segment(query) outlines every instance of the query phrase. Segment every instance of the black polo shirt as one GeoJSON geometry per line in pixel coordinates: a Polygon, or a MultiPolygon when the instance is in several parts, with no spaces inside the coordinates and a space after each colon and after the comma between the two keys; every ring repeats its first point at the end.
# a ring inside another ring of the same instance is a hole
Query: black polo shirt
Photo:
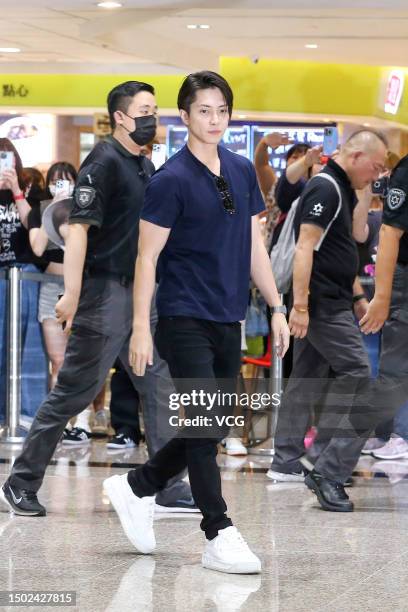
{"type": "Polygon", "coordinates": [[[399,245],[398,262],[404,265],[408,264],[408,155],[401,159],[401,160],[392,173],[390,180],[389,192],[384,202],[383,224],[401,229],[405,232],[401,237],[399,245]]]}
{"type": "MultiPolygon", "coordinates": [[[[357,202],[357,198],[346,173],[335,161],[329,160],[328,164],[322,171],[332,177],[339,186],[342,196],[342,207],[337,217],[332,224],[318,251],[314,252],[312,271],[311,275],[309,304],[311,313],[319,311],[326,312],[334,312],[352,308],[353,284],[358,271],[359,258],[356,243],[352,235],[353,217],[353,212],[357,202]]],[[[309,182],[301,196],[295,220],[296,237],[298,237],[301,224],[314,224],[325,230],[335,215],[338,208],[339,201],[338,194],[333,184],[325,179],[320,179],[318,175],[309,182]]]]}
{"type": "Polygon", "coordinates": [[[79,223],[90,224],[86,257],[86,265],[91,272],[112,274],[133,278],[137,249],[139,218],[147,181],[154,171],[154,166],[146,157],[134,155],[128,151],[114,137],[108,137],[97,144],[81,165],[73,196],[74,204],[69,220],[70,224],[79,223]]]}

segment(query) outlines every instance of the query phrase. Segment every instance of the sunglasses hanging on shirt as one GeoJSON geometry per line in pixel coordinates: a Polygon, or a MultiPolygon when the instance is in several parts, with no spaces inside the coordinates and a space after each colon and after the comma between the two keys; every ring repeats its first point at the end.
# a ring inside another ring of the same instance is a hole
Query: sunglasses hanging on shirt
{"type": "Polygon", "coordinates": [[[236,211],[230,191],[228,183],[222,175],[218,176],[213,174],[216,185],[218,192],[221,197],[224,208],[224,210],[230,214],[235,214],[236,211]]]}

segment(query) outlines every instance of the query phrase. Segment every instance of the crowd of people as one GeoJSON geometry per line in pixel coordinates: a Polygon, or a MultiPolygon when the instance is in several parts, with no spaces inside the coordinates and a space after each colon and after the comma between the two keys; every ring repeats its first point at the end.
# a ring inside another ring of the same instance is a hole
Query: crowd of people
{"type": "MultiPolygon", "coordinates": [[[[107,104],[113,133],[98,143],[77,171],[65,161],[52,164],[45,179],[34,169],[23,169],[17,152],[9,140],[0,139],[0,151],[12,151],[15,165],[0,176],[0,265],[47,272],[41,285],[26,281],[23,293],[23,360],[43,337],[49,368],[38,359],[26,365],[36,381],[37,393],[30,384],[32,426],[0,494],[2,501],[18,515],[45,516],[47,511],[36,496],[57,445],[89,445],[91,431],[89,406],[93,405],[93,433],[106,434],[108,426],[104,404],[105,382],[112,367],[110,412],[115,434],[107,443],[109,449],[127,449],[145,437],[149,459],[142,467],[106,479],[103,486],[131,543],[142,553],[154,551],[153,510],[201,512],[206,542],[202,559],[203,567],[231,573],[259,573],[262,566],[227,515],[217,458],[218,444],[245,454],[242,442],[228,447],[228,427],[203,424],[194,431],[194,401],[184,403],[183,427],[174,432],[168,423],[170,396],[191,397],[197,384],[207,395],[234,391],[241,366],[241,324],[247,312],[250,281],[264,299],[277,358],[284,358],[286,384],[278,415],[274,457],[267,476],[277,482],[305,482],[325,511],[353,512],[353,504],[346,492],[361,452],[386,460],[408,458],[405,369],[408,281],[407,210],[408,160],[391,154],[383,134],[370,129],[356,130],[328,160],[322,160],[322,148],[290,142],[284,133],[267,134],[256,147],[254,164],[219,145],[232,113],[233,94],[228,83],[217,73],[205,71],[189,75],[183,82],[177,100],[181,118],[188,129],[188,143],[156,171],[149,157],[158,122],[154,87],[134,80],[118,85],[109,94],[107,104]],[[292,265],[282,305],[279,273],[275,280],[271,261],[287,235],[293,235],[292,265]],[[56,229],[60,247],[51,242],[44,223],[44,212],[69,201],[69,213],[56,229]],[[278,180],[269,163],[268,149],[290,144],[285,170],[278,180]],[[138,406],[143,408],[143,435],[139,423],[138,406]],[[374,182],[383,185],[381,193],[372,194],[374,182]],[[313,444],[305,443],[313,426],[313,444]],[[49,393],[45,393],[45,380],[49,371],[49,393]],[[375,274],[375,285],[363,282],[375,274]]],[[[5,362],[2,356],[2,379],[5,383],[5,362]]]]}

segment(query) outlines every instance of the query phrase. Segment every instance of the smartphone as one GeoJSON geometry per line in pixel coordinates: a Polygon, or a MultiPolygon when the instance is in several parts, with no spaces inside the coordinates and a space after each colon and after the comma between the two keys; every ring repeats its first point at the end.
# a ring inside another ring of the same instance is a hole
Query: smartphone
{"type": "Polygon", "coordinates": [[[0,174],[2,174],[5,170],[9,170],[13,168],[14,168],[14,153],[11,151],[1,151],[0,154],[0,174]]]}
{"type": "Polygon", "coordinates": [[[338,129],[335,127],[327,127],[324,129],[323,150],[323,156],[331,156],[335,151],[338,147],[338,129]]]}
{"type": "Polygon", "coordinates": [[[164,144],[153,144],[152,155],[151,160],[156,170],[162,166],[165,163],[166,159],[166,145],[164,144]]]}
{"type": "Polygon", "coordinates": [[[55,184],[55,196],[69,196],[70,181],[65,179],[58,179],[55,184]]]}
{"type": "Polygon", "coordinates": [[[375,181],[372,182],[371,187],[371,191],[373,195],[377,195],[381,197],[386,197],[388,192],[389,186],[389,177],[387,176],[383,176],[385,177],[380,178],[375,181]]]}

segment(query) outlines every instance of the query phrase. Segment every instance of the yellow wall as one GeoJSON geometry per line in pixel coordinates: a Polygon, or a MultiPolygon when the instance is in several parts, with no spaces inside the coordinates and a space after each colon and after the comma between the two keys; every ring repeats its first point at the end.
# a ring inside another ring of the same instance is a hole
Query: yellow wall
{"type": "Polygon", "coordinates": [[[150,83],[156,88],[158,103],[162,108],[171,108],[176,106],[176,98],[183,76],[179,75],[137,75],[133,74],[97,75],[70,74],[62,75],[46,74],[42,75],[32,74],[0,74],[0,106],[16,107],[20,106],[81,107],[105,107],[108,92],[118,83],[128,80],[140,80],[150,83]],[[9,91],[11,85],[17,95],[5,96],[5,85],[9,91]],[[27,89],[27,95],[19,97],[18,93],[24,94],[27,89]]]}
{"type": "MultiPolygon", "coordinates": [[[[407,76],[407,83],[397,116],[388,114],[383,111],[385,85],[390,67],[321,63],[306,61],[286,61],[262,59],[255,65],[248,58],[234,58],[222,57],[220,61],[220,71],[230,83],[234,92],[234,108],[244,110],[312,114],[322,114],[330,118],[340,115],[376,116],[408,125],[408,68],[404,69],[407,76]]],[[[106,75],[0,74],[0,106],[12,108],[21,106],[38,107],[105,107],[107,94],[116,84],[128,80],[141,80],[151,83],[156,89],[159,108],[175,108],[178,90],[184,75],[146,75],[124,74],[106,75]],[[16,94],[6,96],[7,91],[16,94]]]]}
{"type": "Polygon", "coordinates": [[[331,116],[338,114],[363,115],[372,115],[376,108],[378,96],[379,67],[341,64],[323,64],[306,61],[295,62],[261,59],[256,65],[246,58],[234,58],[222,57],[221,62],[221,71],[231,85],[235,95],[234,107],[242,109],[281,112],[308,113],[322,113],[331,116]]]}

